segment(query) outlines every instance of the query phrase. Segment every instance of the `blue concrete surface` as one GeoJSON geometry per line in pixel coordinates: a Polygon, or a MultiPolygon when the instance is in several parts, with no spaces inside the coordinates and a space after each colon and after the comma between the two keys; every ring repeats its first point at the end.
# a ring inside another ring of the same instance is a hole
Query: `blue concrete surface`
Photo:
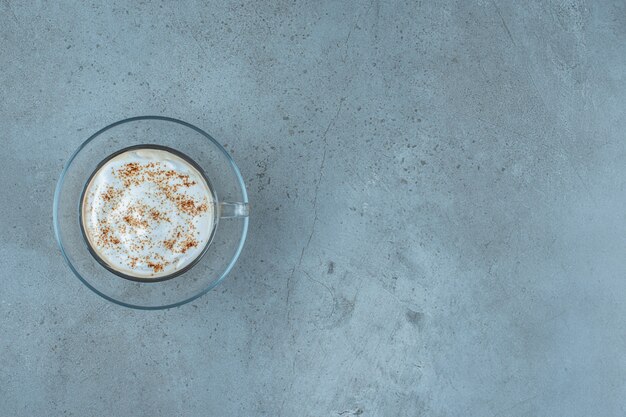
{"type": "Polygon", "coordinates": [[[24,2],[0,1],[0,179],[0,414],[4,416],[508,416],[625,416],[626,412],[626,4],[615,1],[416,1],[134,2],[24,2]],[[208,131],[233,153],[248,184],[253,213],[248,243],[232,275],[218,289],[182,308],[155,312],[135,311],[105,302],[82,285],[63,262],[52,232],[52,196],[62,165],[81,142],[98,129],[118,119],[144,114],[166,115],[188,121],[208,131]]]}

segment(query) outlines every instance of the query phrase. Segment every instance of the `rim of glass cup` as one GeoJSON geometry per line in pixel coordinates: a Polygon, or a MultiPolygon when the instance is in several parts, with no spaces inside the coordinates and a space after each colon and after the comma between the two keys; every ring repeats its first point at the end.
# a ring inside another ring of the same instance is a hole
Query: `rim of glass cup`
{"type": "Polygon", "coordinates": [[[77,278],[86,286],[95,293],[106,300],[125,307],[144,310],[155,310],[166,309],[180,306],[190,302],[202,296],[217,286],[230,272],[236,263],[242,251],[247,235],[249,220],[248,216],[243,218],[243,230],[236,250],[231,260],[221,275],[203,290],[186,299],[173,303],[161,306],[142,306],[124,302],[107,295],[93,287],[76,269],[71,262],[64,248],[58,217],[59,200],[66,173],[75,158],[85,146],[105,131],[122,124],[142,120],[157,120],[176,123],[194,130],[202,135],[218,148],[227,159],[237,178],[242,194],[242,203],[249,204],[247,192],[243,178],[236,164],[230,154],[225,150],[223,146],[210,135],[201,129],[187,122],[174,118],[163,116],[146,115],[127,118],[110,124],[94,133],[75,150],[67,161],[64,166],[55,189],[53,205],[53,223],[56,240],[66,264],[77,278]]]}
{"type": "Polygon", "coordinates": [[[207,252],[212,242],[219,223],[219,219],[217,207],[219,206],[219,200],[210,181],[203,168],[195,162],[192,158],[177,150],[166,146],[151,144],[141,144],[127,147],[119,150],[108,156],[98,164],[86,182],[80,198],[79,223],[82,235],[87,245],[87,249],[96,260],[100,264],[114,274],[131,281],[146,283],[156,283],[166,281],[181,276],[198,263],[207,252]],[[96,252],[88,238],[84,223],[83,214],[85,195],[90,184],[94,177],[107,162],[121,154],[135,149],[153,149],[166,151],[175,155],[181,158],[197,170],[202,178],[206,183],[209,189],[215,207],[213,215],[213,225],[210,236],[201,252],[193,261],[183,268],[167,275],[156,278],[149,278],[137,277],[122,273],[106,263],[96,252]]]}

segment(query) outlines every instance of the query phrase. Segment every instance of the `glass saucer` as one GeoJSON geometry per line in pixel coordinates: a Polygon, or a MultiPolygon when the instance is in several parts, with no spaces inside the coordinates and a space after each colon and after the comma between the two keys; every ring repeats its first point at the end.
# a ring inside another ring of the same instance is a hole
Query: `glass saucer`
{"type": "Polygon", "coordinates": [[[248,200],[244,182],[237,166],[223,147],[207,133],[188,123],[176,119],[157,116],[141,116],[118,121],[98,131],[84,142],[74,153],[64,167],[55,190],[53,213],[55,235],[63,255],[72,272],[90,289],[107,300],[123,306],[140,309],[161,309],[179,306],[195,299],[204,294],[221,282],[232,269],[241,252],[246,238],[248,226],[248,200]],[[109,156],[123,149],[138,145],[151,145],[167,147],[178,151],[192,158],[210,180],[216,196],[220,203],[229,213],[223,214],[216,228],[214,237],[206,253],[188,270],[172,279],[153,282],[141,282],[125,279],[107,269],[93,256],[81,230],[80,219],[81,196],[86,183],[96,167],[109,156]]]}

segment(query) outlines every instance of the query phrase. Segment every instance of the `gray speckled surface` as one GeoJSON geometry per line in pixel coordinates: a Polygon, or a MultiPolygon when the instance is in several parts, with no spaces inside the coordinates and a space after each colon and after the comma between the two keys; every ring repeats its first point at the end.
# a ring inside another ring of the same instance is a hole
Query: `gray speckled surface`
{"type": "Polygon", "coordinates": [[[0,1],[0,141],[2,148],[0,206],[0,412],[3,416],[174,415],[197,416],[623,416],[626,412],[626,137],[626,8],[622,2],[494,2],[490,1],[398,2],[183,2],[47,3],[0,1]],[[64,162],[87,136],[113,121],[141,113],[178,117],[207,130],[231,150],[245,176],[254,210],[248,244],[231,277],[213,292],[179,309],[155,312],[134,311],[107,303],[84,287],[64,264],[53,237],[51,218],[53,189],[64,162]]]}

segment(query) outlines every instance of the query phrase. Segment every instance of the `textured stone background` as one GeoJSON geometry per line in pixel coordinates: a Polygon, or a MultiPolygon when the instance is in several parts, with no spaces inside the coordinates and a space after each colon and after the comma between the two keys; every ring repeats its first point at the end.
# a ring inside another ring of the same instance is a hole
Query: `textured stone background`
{"type": "Polygon", "coordinates": [[[1,0],[0,5],[0,321],[0,414],[4,416],[602,416],[626,415],[626,7],[623,2],[366,1],[112,2],[24,2],[1,0]],[[64,264],[54,241],[51,220],[53,190],[64,163],[79,144],[99,128],[124,117],[153,113],[180,118],[207,130],[231,150],[245,176],[254,210],[248,243],[233,274],[215,291],[179,309],[155,312],[135,311],[105,302],[82,285],[64,264]]]}

